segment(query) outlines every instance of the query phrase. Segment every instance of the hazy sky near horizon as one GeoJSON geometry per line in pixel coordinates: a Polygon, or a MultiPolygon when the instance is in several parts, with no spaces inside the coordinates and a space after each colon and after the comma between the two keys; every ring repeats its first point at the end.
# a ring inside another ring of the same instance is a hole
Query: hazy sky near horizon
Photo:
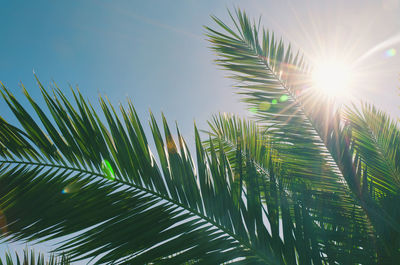
{"type": "MultiPolygon", "coordinates": [[[[184,136],[190,144],[193,137],[193,120],[201,129],[207,129],[206,122],[214,113],[229,112],[244,115],[248,114],[238,95],[234,95],[233,82],[226,78],[227,72],[221,70],[212,62],[215,57],[206,40],[203,24],[216,27],[209,15],[215,15],[225,21],[229,21],[227,10],[236,7],[243,9],[255,18],[262,16],[262,25],[283,37],[284,41],[303,51],[311,64],[320,54],[343,58],[351,63],[358,62],[354,70],[359,76],[352,90],[354,99],[368,100],[399,118],[400,28],[400,5],[398,0],[338,0],[332,1],[314,0],[268,0],[238,1],[194,0],[134,1],[122,0],[22,1],[0,0],[0,80],[22,100],[21,82],[40,103],[39,87],[35,84],[33,70],[47,88],[53,80],[70,96],[69,85],[78,85],[83,95],[96,105],[98,93],[107,95],[112,103],[125,102],[126,97],[131,97],[144,125],[148,119],[149,108],[158,116],[163,111],[170,123],[177,121],[184,136]],[[393,56],[386,55],[389,48],[398,52],[393,56]]],[[[15,121],[5,103],[0,99],[0,115],[9,121],[15,121]]],[[[11,244],[10,249],[21,249],[11,244]]],[[[0,251],[7,247],[3,244],[0,251]]]]}

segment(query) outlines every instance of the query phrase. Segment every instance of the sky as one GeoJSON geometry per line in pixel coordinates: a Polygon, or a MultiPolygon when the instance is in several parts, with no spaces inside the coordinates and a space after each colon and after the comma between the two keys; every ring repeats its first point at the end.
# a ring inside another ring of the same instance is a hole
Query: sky
{"type": "MultiPolygon", "coordinates": [[[[35,82],[33,72],[37,74],[44,86],[48,88],[53,81],[70,96],[69,86],[78,86],[84,97],[96,105],[98,94],[107,95],[113,104],[124,103],[128,97],[132,100],[143,123],[147,124],[149,108],[159,118],[162,111],[172,125],[176,120],[189,146],[193,151],[193,121],[202,129],[207,129],[206,121],[219,112],[235,113],[245,117],[249,113],[232,87],[234,83],[213,61],[216,57],[206,39],[204,25],[216,27],[209,15],[214,15],[229,22],[227,8],[239,7],[255,18],[262,17],[262,25],[303,51],[308,61],[312,64],[325,57],[333,57],[352,64],[355,77],[351,90],[353,100],[364,100],[375,104],[396,118],[400,117],[399,105],[400,39],[400,4],[398,0],[350,0],[342,1],[304,0],[256,1],[201,0],[127,1],[123,0],[45,1],[0,0],[0,79],[22,102],[21,83],[42,104],[39,89],[35,82]]],[[[11,122],[15,121],[4,102],[0,100],[0,115],[11,122]]],[[[1,244],[0,249],[21,250],[22,246],[1,244]]],[[[46,250],[47,245],[39,245],[38,250],[46,250]]]]}

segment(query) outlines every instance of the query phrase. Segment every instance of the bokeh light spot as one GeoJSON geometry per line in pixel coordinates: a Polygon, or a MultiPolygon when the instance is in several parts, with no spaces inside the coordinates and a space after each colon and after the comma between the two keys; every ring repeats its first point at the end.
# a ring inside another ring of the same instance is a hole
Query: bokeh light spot
{"type": "Polygon", "coordinates": [[[74,193],[80,190],[81,186],[81,184],[76,182],[73,182],[64,187],[64,189],[60,192],[63,194],[74,193]]]}
{"type": "Polygon", "coordinates": [[[259,109],[262,111],[266,111],[270,109],[271,105],[269,102],[262,102],[261,104],[260,102],[259,109]]]}
{"type": "Polygon", "coordinates": [[[287,95],[283,95],[280,97],[280,101],[283,102],[287,101],[288,100],[288,96],[287,95]]]}
{"type": "Polygon", "coordinates": [[[113,180],[115,179],[114,172],[111,166],[111,165],[108,160],[103,160],[101,166],[101,168],[103,172],[106,176],[108,179],[113,180]]]}
{"type": "Polygon", "coordinates": [[[396,49],[392,48],[390,49],[388,49],[385,53],[387,57],[391,57],[395,56],[397,52],[396,49]]]}
{"type": "Polygon", "coordinates": [[[273,99],[272,102],[272,104],[277,104],[278,101],[275,99],[273,99]]]}

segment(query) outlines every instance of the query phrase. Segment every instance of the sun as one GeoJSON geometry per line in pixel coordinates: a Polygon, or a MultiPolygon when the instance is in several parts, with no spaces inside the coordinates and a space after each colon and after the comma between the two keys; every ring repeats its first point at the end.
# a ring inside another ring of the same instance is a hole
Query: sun
{"type": "Polygon", "coordinates": [[[351,66],[343,61],[331,59],[329,60],[321,60],[316,62],[312,72],[312,83],[314,88],[322,92],[326,95],[330,97],[346,97],[349,93],[351,86],[353,76],[351,66]]]}

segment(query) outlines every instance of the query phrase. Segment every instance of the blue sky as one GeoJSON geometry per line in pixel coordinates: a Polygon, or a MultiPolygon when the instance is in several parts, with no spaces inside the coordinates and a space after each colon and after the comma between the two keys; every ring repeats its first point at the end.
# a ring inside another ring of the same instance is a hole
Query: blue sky
{"type": "MultiPolygon", "coordinates": [[[[193,137],[193,120],[201,128],[207,129],[206,120],[217,112],[232,112],[244,116],[248,113],[232,88],[233,81],[226,78],[227,73],[221,70],[213,63],[214,55],[205,39],[203,25],[214,25],[209,15],[213,14],[228,21],[227,8],[240,7],[254,17],[262,16],[262,24],[298,48],[302,49],[310,61],[322,54],[332,54],[354,61],[369,53],[356,68],[360,77],[352,91],[354,98],[367,100],[399,118],[399,99],[398,95],[400,62],[400,46],[397,41],[400,31],[400,8],[398,0],[309,1],[295,0],[273,1],[269,0],[257,1],[173,0],[157,1],[90,0],[82,1],[14,1],[0,0],[0,80],[21,99],[21,82],[40,103],[39,89],[34,81],[33,70],[47,88],[53,80],[70,95],[67,85],[78,86],[86,98],[95,103],[99,93],[107,95],[113,103],[124,102],[127,96],[132,99],[143,122],[147,121],[149,108],[158,116],[162,110],[170,122],[177,121],[183,134],[190,144],[193,137]],[[397,54],[393,56],[384,55],[387,49],[396,49],[397,54]]],[[[0,101],[1,117],[14,121],[4,102],[0,101]]],[[[21,249],[11,244],[10,249],[21,249]]],[[[4,243],[0,250],[6,248],[4,243]]]]}

